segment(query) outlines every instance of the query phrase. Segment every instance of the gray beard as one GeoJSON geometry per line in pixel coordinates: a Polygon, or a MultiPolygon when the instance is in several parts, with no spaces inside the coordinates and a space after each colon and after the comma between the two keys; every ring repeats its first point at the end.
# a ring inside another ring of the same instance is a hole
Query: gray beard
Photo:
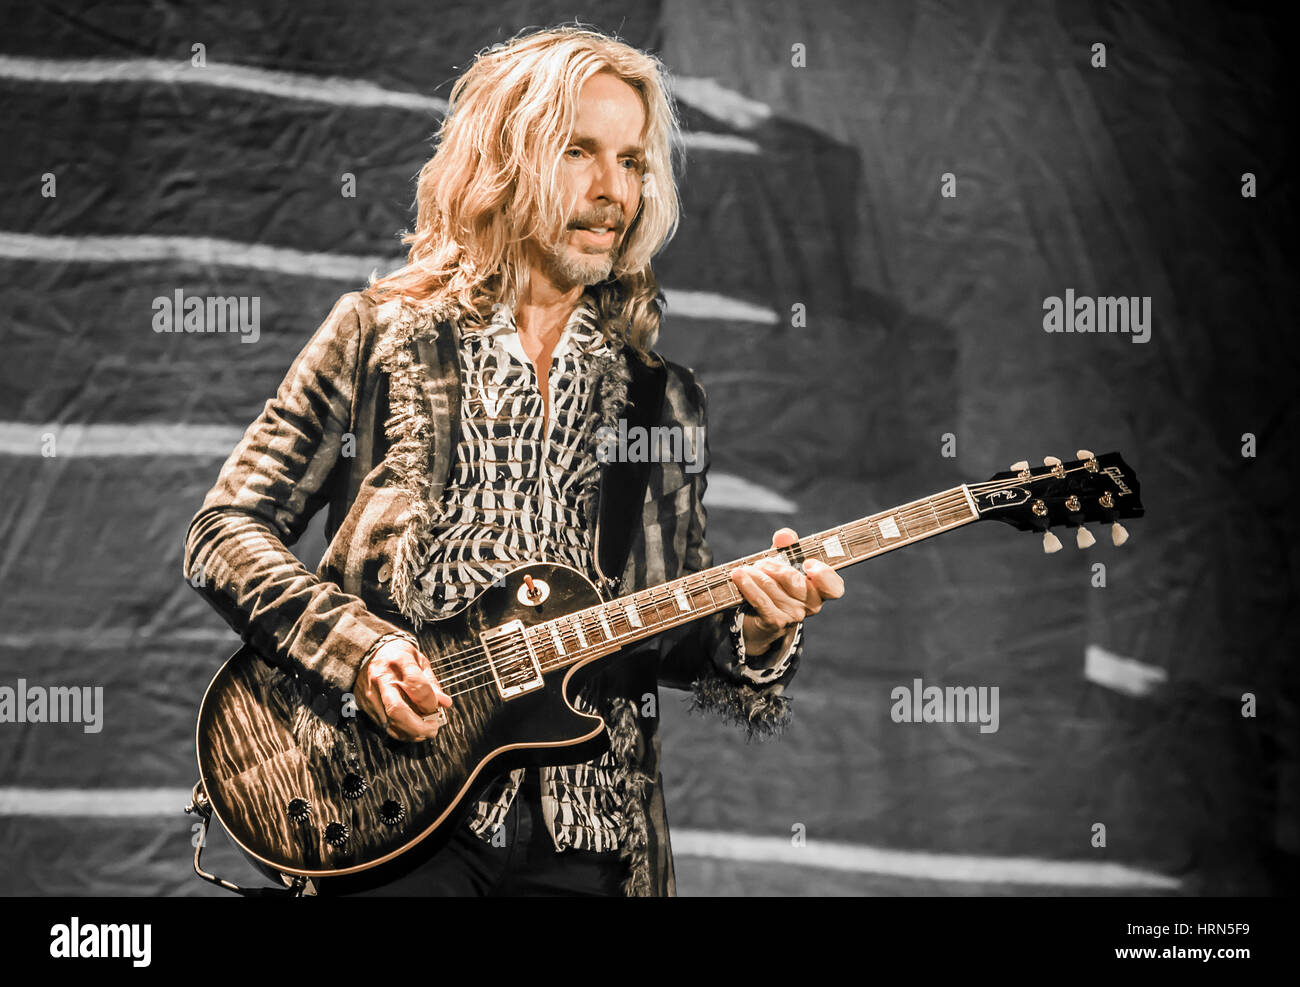
{"type": "Polygon", "coordinates": [[[542,268],[547,277],[558,286],[566,288],[596,284],[608,278],[612,270],[617,250],[617,246],[604,254],[583,254],[584,261],[576,261],[571,258],[561,249],[543,251],[542,268]]]}

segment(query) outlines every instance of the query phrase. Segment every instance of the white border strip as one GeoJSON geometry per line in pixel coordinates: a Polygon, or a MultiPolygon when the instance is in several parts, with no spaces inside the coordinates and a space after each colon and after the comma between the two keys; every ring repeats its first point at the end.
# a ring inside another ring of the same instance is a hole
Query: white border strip
{"type": "Polygon", "coordinates": [[[1085,648],[1084,665],[1084,679],[1124,694],[1136,697],[1145,697],[1159,691],[1168,681],[1168,673],[1166,669],[1112,652],[1096,644],[1089,643],[1085,648]]]}
{"type": "Polygon", "coordinates": [[[0,787],[0,817],[60,817],[75,816],[93,818],[151,817],[183,814],[183,809],[190,800],[190,792],[183,789],[159,788],[83,789],[44,789],[13,787],[0,787]]]}
{"type": "Polygon", "coordinates": [[[131,424],[73,424],[0,422],[0,454],[45,458],[46,436],[53,437],[52,458],[61,459],[66,457],[97,458],[132,456],[182,456],[224,460],[229,456],[244,434],[244,430],[227,426],[153,423],[131,424]]]}
{"type": "MultiPolygon", "coordinates": [[[[109,424],[71,424],[10,422],[0,421],[0,455],[24,458],[99,458],[165,456],[225,460],[244,436],[244,430],[227,426],[171,423],[109,424]],[[53,455],[46,457],[47,435],[53,439],[53,455]]],[[[708,507],[765,513],[796,513],[798,506],[775,491],[733,474],[712,472],[706,498],[708,507]]]]}
{"type": "MultiPolygon", "coordinates": [[[[274,273],[358,282],[367,281],[372,273],[392,271],[404,265],[403,259],[300,251],[290,248],[212,238],[177,236],[59,236],[0,231],[0,258],[42,262],[93,263],[187,262],[200,265],[268,271],[274,273]]],[[[779,321],[777,311],[716,293],[675,289],[665,292],[671,317],[776,325],[779,321]]]]}
{"type": "Polygon", "coordinates": [[[74,655],[89,652],[149,646],[166,647],[189,644],[226,644],[232,654],[241,646],[241,640],[235,632],[227,628],[193,628],[187,629],[169,628],[161,632],[151,632],[125,628],[114,628],[89,630],[82,628],[48,628],[32,631],[0,631],[0,648],[26,649],[35,648],[57,649],[74,655]]]}
{"type": "Polygon", "coordinates": [[[774,116],[771,106],[761,101],[752,99],[737,91],[721,84],[717,79],[708,77],[672,76],[671,83],[674,98],[734,127],[750,129],[765,123],[774,116]]]}
{"type": "Polygon", "coordinates": [[[201,85],[258,93],[285,99],[364,107],[390,107],[442,115],[449,108],[446,99],[384,88],[368,81],[330,76],[318,76],[209,61],[205,66],[195,66],[189,62],[160,59],[48,59],[0,55],[0,78],[51,84],[96,84],[130,82],[144,82],[168,85],[201,85]]]}
{"type": "Polygon", "coordinates": [[[752,482],[734,474],[710,471],[707,490],[704,497],[704,506],[709,509],[720,508],[738,509],[761,513],[793,514],[798,512],[798,505],[770,488],[752,482]]]}
{"type": "Polygon", "coordinates": [[[1112,863],[1093,863],[1022,857],[994,857],[886,849],[864,845],[808,840],[804,846],[793,846],[788,838],[755,836],[717,831],[674,830],[672,836],[673,852],[678,856],[786,865],[937,881],[1059,887],[1177,889],[1182,885],[1178,879],[1154,872],[1112,863]]]}
{"type": "Polygon", "coordinates": [[[678,317],[736,322],[744,322],[775,326],[780,320],[776,311],[715,293],[675,289],[665,290],[668,318],[678,317]]]}
{"type": "MultiPolygon", "coordinates": [[[[77,84],[84,85],[143,82],[167,86],[196,85],[250,92],[290,100],[359,107],[387,107],[440,116],[447,114],[448,104],[444,98],[406,91],[388,89],[363,79],[321,76],[209,61],[201,67],[188,62],[159,59],[48,59],[0,55],[0,78],[56,85],[77,84]]],[[[739,136],[702,132],[684,132],[681,137],[686,148],[699,151],[758,155],[761,149],[755,141],[739,136]]],[[[734,117],[741,98],[735,93],[725,101],[729,109],[723,118],[734,117]]],[[[717,103],[721,89],[716,86],[699,90],[708,95],[710,104],[717,103]]]]}
{"type": "MultiPolygon", "coordinates": [[[[674,830],[672,840],[676,856],[795,866],[846,872],[951,882],[1085,888],[1178,889],[1182,882],[1166,875],[1112,863],[1090,863],[1033,858],[976,856],[883,849],[866,845],[812,841],[801,847],[792,846],[789,840],[715,831],[674,830]]],[[[191,795],[187,790],[166,788],[107,789],[41,789],[0,787],[0,817],[154,818],[171,816],[179,821],[191,795]]]]}
{"type": "Polygon", "coordinates": [[[403,265],[401,259],[302,251],[291,248],[213,238],[181,236],[59,236],[0,231],[0,258],[58,263],[106,263],[183,262],[228,268],[264,270],[275,273],[354,281],[366,280],[373,272],[388,272],[403,265]]]}
{"type": "Polygon", "coordinates": [[[682,132],[682,143],[689,150],[757,155],[761,152],[759,146],[754,140],[734,135],[696,131],[696,132],[682,132]]]}

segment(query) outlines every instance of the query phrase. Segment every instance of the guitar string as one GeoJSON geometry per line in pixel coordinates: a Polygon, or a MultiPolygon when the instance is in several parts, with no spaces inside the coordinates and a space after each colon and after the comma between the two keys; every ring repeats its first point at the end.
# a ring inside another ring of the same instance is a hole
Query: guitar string
{"type": "MultiPolygon", "coordinates": [[[[890,516],[901,518],[906,529],[908,520],[923,519],[928,512],[940,524],[923,534],[932,534],[957,521],[969,522],[976,519],[964,514],[953,515],[953,509],[958,506],[966,507],[964,493],[959,487],[953,491],[904,506],[909,509],[896,511],[890,516]],[[946,522],[939,519],[940,510],[950,517],[946,522]]],[[[439,680],[445,689],[450,689],[453,684],[480,677],[486,672],[486,680],[476,686],[448,694],[459,695],[477,688],[485,688],[492,685],[492,666],[485,649],[476,647],[444,657],[444,678],[439,680]],[[450,666],[445,666],[445,657],[469,656],[464,660],[450,666]]],[[[647,634],[633,635],[638,639],[665,631],[688,621],[682,618],[698,619],[697,615],[670,610],[674,615],[668,620],[660,619],[662,601],[654,599],[654,591],[660,587],[652,587],[644,591],[650,598],[645,605],[653,606],[656,619],[638,629],[647,630],[647,634]]],[[[580,651],[587,650],[578,637],[570,622],[586,623],[579,617],[588,611],[605,609],[608,618],[608,602],[559,618],[561,630],[557,632],[563,646],[566,640],[579,644],[580,651]]],[[[495,655],[497,662],[506,662],[530,657],[528,640],[522,636],[518,643],[505,649],[495,655]]],[[[1024,482],[1018,476],[1000,481],[990,481],[966,487],[982,494],[998,489],[1018,486],[1024,482]]],[[[695,587],[712,593],[712,589],[730,583],[730,568],[714,577],[710,577],[695,587]]],[[[864,518],[837,529],[838,534],[847,534],[852,541],[863,526],[871,523],[872,518],[864,518]]],[[[539,664],[543,672],[563,667],[577,660],[564,652],[553,656],[567,659],[556,664],[543,660],[539,664]]],[[[621,631],[606,636],[601,626],[603,639],[597,645],[603,647],[613,644],[618,647],[618,639],[629,634],[621,631]]],[[[770,557],[778,550],[770,549],[752,558],[770,557]]],[[[550,650],[550,642],[544,636],[538,641],[546,650],[550,650]]],[[[537,625],[531,625],[528,630],[549,624],[554,628],[555,624],[549,621],[537,625]]],[[[914,537],[909,533],[908,538],[895,548],[911,542],[914,537]]],[[[1088,468],[1080,466],[1065,472],[1071,472],[1088,468]]],[[[743,564],[748,560],[740,560],[731,567],[743,564]]],[[[722,607],[736,602],[730,598],[722,607]]],[[[588,629],[594,632],[597,626],[591,625],[588,629]]],[[[618,616],[620,610],[615,610],[613,615],[618,616]]],[[[873,542],[880,543],[873,534],[873,542]]],[[[629,620],[629,630],[633,629],[629,620]]]]}
{"type": "MultiPolygon", "coordinates": [[[[951,492],[908,505],[892,514],[906,528],[932,519],[939,522],[934,528],[927,528],[918,534],[932,534],[959,521],[975,520],[964,510],[957,514],[956,507],[968,508],[963,491],[959,488],[951,492]]],[[[475,647],[443,656],[438,660],[443,670],[438,682],[449,695],[459,695],[470,690],[450,691],[456,684],[486,675],[488,680],[473,688],[492,685],[491,663],[483,647],[475,647]],[[447,658],[462,658],[460,662],[447,663],[447,658]]],[[[597,613],[594,623],[585,619],[589,613],[605,609],[607,623],[610,616],[607,602],[548,622],[530,626],[529,631],[548,624],[556,630],[562,645],[578,644],[580,652],[590,647],[582,645],[573,624],[580,622],[593,638],[598,627],[603,638],[596,645],[602,647],[617,643],[619,638],[629,636],[629,632],[618,631],[606,636],[597,613]]],[[[634,635],[638,639],[662,632],[698,618],[698,614],[671,609],[670,594],[656,600],[654,595],[661,585],[642,591],[650,597],[639,609],[653,607],[654,619],[638,628],[629,624],[629,630],[642,630],[650,633],[634,635]],[[672,616],[665,621],[661,616],[664,603],[669,605],[672,616]]],[[[746,559],[732,563],[730,567],[688,587],[693,597],[702,589],[710,594],[712,606],[718,602],[711,597],[713,589],[731,584],[731,570],[746,563],[746,559]]],[[[493,655],[498,664],[529,657],[528,641],[523,640],[493,655]]],[[[863,518],[836,529],[836,533],[856,542],[871,522],[871,518],[863,518]]],[[[554,657],[567,659],[557,664],[543,660],[540,664],[544,672],[576,661],[565,649],[565,654],[556,653],[554,657]]],[[[552,643],[543,633],[534,631],[538,635],[537,642],[548,652],[552,643]]],[[[770,549],[751,558],[773,557],[778,549],[770,549]]],[[[916,537],[909,532],[899,546],[909,543],[916,537]]],[[[612,611],[615,619],[623,615],[622,607],[612,611]]],[[[813,555],[823,548],[820,544],[805,554],[813,555]]],[[[871,533],[871,541],[879,547],[880,541],[871,533]]],[[[735,602],[730,598],[721,606],[725,607],[735,602]]]]}
{"type": "MultiPolygon", "coordinates": [[[[445,677],[439,679],[439,684],[453,696],[493,685],[492,661],[483,647],[475,647],[441,657],[445,677]],[[486,672],[486,680],[478,685],[454,692],[449,691],[453,684],[484,676],[486,672]],[[463,660],[447,667],[446,658],[464,656],[463,660]]],[[[969,507],[961,487],[950,492],[910,504],[888,516],[901,519],[904,527],[908,527],[908,520],[917,521],[929,514],[938,522],[940,510],[951,517],[921,534],[932,534],[958,521],[972,521],[976,519],[965,514],[953,515],[955,507],[969,507]]],[[[752,559],[771,557],[779,550],[771,549],[731,564],[731,568],[709,577],[691,590],[704,589],[712,594],[712,589],[730,584],[730,574],[732,569],[752,559]]],[[[529,641],[521,636],[520,641],[493,655],[498,664],[530,657],[529,641]]],[[[674,617],[666,621],[658,620],[634,629],[629,622],[629,630],[645,630],[650,633],[633,635],[637,639],[665,631],[688,621],[681,619],[685,615],[674,611],[674,617]]],[[[610,603],[603,603],[557,619],[563,629],[559,634],[563,645],[574,620],[586,624],[582,617],[590,611],[605,610],[608,620],[610,603]]],[[[990,481],[966,486],[969,490],[983,494],[995,490],[1020,486],[1024,481],[1016,477],[998,481],[990,481]]],[[[872,523],[874,516],[849,523],[834,531],[855,540],[862,528],[872,523]]],[[[618,648],[617,639],[628,636],[628,632],[616,632],[610,636],[605,634],[598,616],[595,623],[586,628],[593,632],[600,627],[603,638],[596,646],[603,647],[613,644],[618,648]]],[[[572,663],[577,660],[567,654],[554,656],[567,659],[554,665],[544,660],[539,664],[543,673],[572,663]]],[[[653,606],[656,617],[660,612],[660,602],[653,599],[653,592],[661,587],[656,586],[644,591],[652,598],[647,602],[653,606]]],[[[910,534],[893,549],[911,542],[915,538],[910,534]]],[[[551,642],[542,636],[538,641],[548,650],[551,642]]],[[[581,650],[589,650],[582,646],[574,630],[572,641],[579,644],[581,650]]],[[[556,626],[548,621],[538,625],[530,625],[527,631],[549,624],[556,626]]],[[[1082,465],[1065,472],[1073,472],[1088,468],[1082,465]]],[[[616,619],[623,611],[617,608],[613,613],[616,619]]],[[[698,615],[690,614],[689,619],[698,619],[698,615]]],[[[722,607],[736,602],[730,599],[722,607]]],[[[879,546],[879,540],[872,535],[872,539],[879,546]]]]}
{"type": "MultiPolygon", "coordinates": [[[[493,685],[492,662],[505,663],[531,657],[526,634],[546,625],[557,628],[562,646],[571,643],[579,644],[579,651],[590,650],[591,645],[583,646],[572,624],[577,623],[593,633],[599,628],[603,638],[596,647],[616,646],[619,638],[629,636],[629,632],[617,631],[610,636],[604,634],[604,624],[600,621],[598,611],[604,611],[608,623],[610,601],[536,625],[530,625],[518,641],[489,658],[485,647],[477,646],[437,657],[444,675],[438,679],[444,691],[453,697],[493,685]],[[452,692],[453,685],[485,676],[484,682],[452,692]],[[595,622],[588,625],[587,614],[595,614],[595,622]],[[448,665],[446,659],[461,659],[448,665]]],[[[909,521],[929,520],[928,515],[940,524],[919,534],[926,535],[933,534],[959,521],[968,522],[977,519],[965,513],[955,514],[955,508],[969,508],[964,489],[959,487],[949,492],[909,504],[891,514],[874,516],[857,520],[832,531],[855,542],[860,534],[867,533],[875,517],[890,517],[900,520],[906,530],[909,521]],[[940,520],[941,511],[949,520],[940,520]]],[[[731,570],[750,561],[773,556],[784,549],[769,549],[730,564],[729,568],[707,577],[689,589],[692,595],[702,589],[712,594],[712,589],[731,584],[731,570]]],[[[673,617],[667,620],[658,619],[634,628],[628,619],[629,629],[649,632],[632,636],[637,639],[652,636],[698,618],[696,614],[673,611],[673,617]]],[[[967,485],[965,489],[982,495],[997,490],[1017,487],[1028,481],[1015,477],[967,485]]],[[[566,652],[553,657],[566,659],[556,664],[543,660],[538,663],[543,672],[561,668],[577,660],[566,652]]],[[[641,591],[651,597],[643,606],[653,606],[656,619],[661,614],[661,603],[668,603],[670,599],[654,600],[654,593],[661,585],[641,591]]],[[[892,550],[919,538],[910,533],[892,550]]],[[[537,641],[547,650],[553,642],[542,635],[537,641]]],[[[1086,464],[1065,470],[1066,474],[1087,469],[1086,464]]],[[[824,550],[821,544],[803,554],[812,555],[824,550]]],[[[613,611],[614,620],[623,614],[622,607],[613,611]]],[[[874,534],[869,535],[876,545],[881,544],[874,534]]],[[[799,547],[804,538],[786,548],[799,547]]],[[[732,604],[735,600],[728,599],[723,608],[732,604]]],[[[870,556],[865,555],[855,561],[861,561],[870,556]]]]}
{"type": "MultiPolygon", "coordinates": [[[[486,650],[478,646],[440,657],[439,663],[443,669],[443,676],[439,676],[439,683],[445,687],[480,673],[487,668],[490,676],[490,668],[487,664],[476,661],[477,657],[486,655],[486,650]],[[469,655],[467,660],[448,664],[447,659],[469,655]]],[[[955,494],[944,495],[942,499],[929,502],[926,506],[911,507],[907,512],[895,512],[894,517],[901,519],[904,528],[908,527],[908,521],[930,520],[925,516],[932,515],[938,521],[938,511],[951,516],[948,521],[940,522],[940,528],[966,517],[953,515],[954,507],[964,506],[964,496],[959,491],[955,494]]],[[[605,608],[608,621],[610,603],[604,603],[553,619],[559,623],[561,642],[565,643],[566,638],[582,647],[572,626],[576,620],[584,625],[584,630],[604,632],[598,617],[590,624],[581,616],[605,608]]],[[[712,590],[731,583],[730,574],[734,568],[747,563],[747,558],[731,564],[729,569],[714,574],[688,588],[693,596],[700,590],[706,590],[712,597],[712,590]]],[[[641,628],[629,628],[650,630],[651,634],[637,635],[641,637],[661,632],[683,622],[679,618],[686,615],[673,610],[674,619],[666,621],[657,619],[641,628]]],[[[506,661],[522,657],[527,653],[527,644],[517,644],[496,653],[497,658],[506,661]]],[[[856,532],[851,530],[868,523],[871,519],[861,519],[838,528],[840,534],[848,534],[851,540],[856,532]]],[[[667,598],[661,601],[653,599],[653,592],[668,584],[662,584],[643,591],[652,597],[648,604],[653,605],[656,616],[660,613],[660,604],[669,602],[667,598]]],[[[602,647],[624,636],[628,632],[617,632],[611,637],[607,636],[597,644],[602,647]]],[[[752,558],[772,557],[779,549],[770,549],[764,552],[755,554],[752,558]]],[[[529,629],[540,627],[555,623],[548,621],[535,625],[531,625],[529,629]]],[[[612,611],[615,617],[623,615],[624,611],[621,607],[612,611]]],[[[541,637],[542,644],[549,644],[546,638],[541,637]]],[[[814,551],[806,553],[810,555],[821,548],[820,544],[814,551]]],[[[698,619],[698,615],[692,614],[689,619],[698,619]]],[[[722,607],[730,605],[733,601],[728,600],[722,607]]],[[[913,536],[909,535],[903,543],[911,540],[913,536]]],[[[710,604],[716,604],[716,600],[710,599],[710,604]]],[[[927,529],[927,534],[936,529],[927,529]]],[[[808,537],[815,539],[817,535],[808,537]]]]}
{"type": "MultiPolygon", "coordinates": [[[[522,638],[487,658],[486,649],[473,648],[458,654],[468,656],[449,666],[442,658],[438,682],[446,693],[456,696],[455,687],[463,681],[482,678],[487,685],[493,677],[493,665],[528,659],[530,648],[541,651],[540,669],[545,672],[576,662],[584,651],[612,646],[619,649],[621,638],[629,638],[625,645],[701,617],[696,609],[683,612],[672,608],[672,596],[655,596],[659,586],[652,586],[638,608],[638,614],[648,619],[638,627],[630,622],[622,608],[610,612],[608,602],[558,618],[558,623],[546,622],[529,626],[530,638],[522,638]],[[553,638],[544,631],[533,630],[546,624],[559,639],[562,650],[552,648],[553,638]],[[668,607],[669,617],[664,619],[664,607],[668,607]],[[582,628],[585,634],[578,638],[578,627],[582,628]],[[628,623],[627,632],[618,626],[628,623]]],[[[693,598],[708,593],[708,604],[717,611],[741,601],[742,597],[731,597],[732,588],[721,603],[713,592],[731,584],[730,571],[710,576],[685,587],[693,598]]]]}
{"type": "MultiPolygon", "coordinates": [[[[925,519],[926,513],[935,514],[935,508],[950,514],[955,507],[966,507],[964,495],[959,487],[955,490],[904,506],[909,510],[896,510],[892,516],[902,518],[905,528],[909,520],[925,519]]],[[[530,627],[537,627],[558,622],[559,632],[563,641],[568,640],[579,644],[579,648],[586,648],[581,643],[571,625],[575,618],[603,608],[607,609],[611,604],[607,602],[602,604],[556,618],[530,627]]],[[[710,590],[729,583],[731,570],[750,561],[773,556],[777,550],[770,549],[732,563],[730,569],[702,583],[697,583],[696,588],[710,590]]],[[[454,652],[439,657],[444,673],[454,673],[463,668],[466,662],[448,664],[448,660],[468,655],[471,660],[486,653],[481,647],[476,646],[460,652],[454,652]]],[[[1003,481],[988,481],[982,484],[971,485],[970,489],[979,488],[981,494],[994,485],[1004,485],[1015,486],[1023,482],[1017,479],[1010,479],[1003,481]]],[[[838,529],[831,529],[838,533],[853,533],[861,526],[872,521],[870,517],[851,522],[838,529]]],[[[508,650],[497,653],[504,657],[519,654],[524,649],[518,648],[513,652],[508,650]]],[[[596,621],[590,624],[585,620],[580,621],[589,629],[595,631],[599,625],[598,616],[596,621]]],[[[640,592],[653,595],[653,592],[669,585],[662,584],[640,592]]],[[[819,538],[819,535],[815,534],[795,543],[796,547],[803,541],[819,538]]],[[[659,612],[660,601],[651,600],[655,608],[655,613],[659,612]]],[[[652,623],[652,627],[664,622],[667,630],[669,623],[657,620],[652,623]]],[[[910,534],[907,539],[899,544],[905,544],[913,540],[910,534]]],[[[613,639],[624,636],[626,632],[619,632],[613,639]]],[[[617,617],[623,611],[615,610],[613,614],[617,617]]],[[[951,523],[959,518],[953,517],[947,523],[951,523]]],[[[612,638],[606,638],[602,645],[612,638]]],[[[943,527],[945,522],[941,522],[939,527],[943,527]]],[[[673,611],[675,617],[679,611],[673,611]]],[[[662,602],[668,602],[667,598],[662,602]]]]}

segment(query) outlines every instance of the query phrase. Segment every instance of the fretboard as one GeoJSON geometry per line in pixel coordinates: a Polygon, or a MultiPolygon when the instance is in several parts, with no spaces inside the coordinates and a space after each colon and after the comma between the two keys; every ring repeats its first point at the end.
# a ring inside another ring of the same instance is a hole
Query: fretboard
{"type": "Polygon", "coordinates": [[[715,566],[611,601],[528,627],[524,632],[529,648],[545,673],[596,655],[606,653],[744,602],[731,577],[733,569],[767,558],[784,558],[789,564],[800,568],[805,560],[816,559],[837,570],[978,520],[979,515],[966,487],[961,486],[806,537],[780,549],[771,549],[721,565],[715,566]]]}

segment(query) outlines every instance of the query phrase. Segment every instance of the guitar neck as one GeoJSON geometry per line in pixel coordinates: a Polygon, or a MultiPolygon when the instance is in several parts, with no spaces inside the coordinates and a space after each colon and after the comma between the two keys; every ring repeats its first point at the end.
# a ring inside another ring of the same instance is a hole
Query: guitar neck
{"type": "Polygon", "coordinates": [[[545,672],[612,651],[744,602],[740,591],[731,580],[731,572],[740,566],[769,558],[782,558],[795,567],[812,558],[837,570],[973,522],[980,516],[967,486],[963,485],[829,530],[806,536],[783,548],[771,549],[719,565],[598,605],[528,627],[524,633],[530,650],[545,672]]]}

